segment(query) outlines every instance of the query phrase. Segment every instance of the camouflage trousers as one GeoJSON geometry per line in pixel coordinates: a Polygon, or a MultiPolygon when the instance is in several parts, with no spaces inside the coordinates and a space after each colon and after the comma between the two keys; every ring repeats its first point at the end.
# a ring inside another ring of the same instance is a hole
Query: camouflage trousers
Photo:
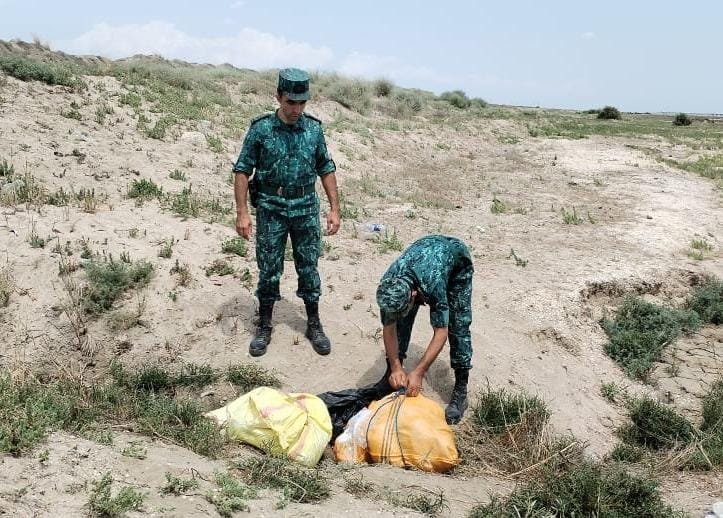
{"type": "Polygon", "coordinates": [[[256,215],[256,258],[259,271],[259,277],[256,294],[260,304],[271,304],[280,299],[279,282],[284,269],[284,256],[288,236],[291,240],[294,263],[298,278],[296,295],[306,302],[318,302],[321,292],[321,283],[317,267],[321,243],[321,231],[318,213],[295,217],[288,217],[273,211],[258,207],[256,215]]]}
{"type": "MultiPolygon", "coordinates": [[[[473,267],[471,258],[456,271],[452,272],[447,289],[447,294],[449,309],[448,339],[450,346],[450,361],[452,369],[468,369],[472,367],[471,362],[473,351],[471,340],[470,326],[472,321],[471,304],[473,267]]],[[[398,341],[399,358],[403,360],[406,356],[414,323],[419,305],[414,305],[407,315],[396,322],[397,337],[398,341]]]]}

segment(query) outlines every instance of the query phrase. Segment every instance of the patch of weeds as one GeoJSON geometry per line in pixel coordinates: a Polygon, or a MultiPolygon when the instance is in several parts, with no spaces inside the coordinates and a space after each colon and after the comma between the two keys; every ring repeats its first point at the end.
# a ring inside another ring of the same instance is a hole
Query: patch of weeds
{"type": "Polygon", "coordinates": [[[113,478],[110,472],[106,472],[101,479],[93,483],[93,486],[87,506],[91,516],[98,517],[106,517],[111,518],[123,516],[127,512],[133,510],[137,511],[141,510],[144,498],[144,495],[132,488],[128,487],[124,487],[114,496],[112,496],[111,487],[113,483],[113,478]]]}
{"type": "Polygon", "coordinates": [[[395,230],[390,234],[386,229],[384,235],[379,242],[379,253],[385,253],[389,251],[401,251],[403,247],[403,244],[399,238],[395,230]]]}
{"type": "MultiPolygon", "coordinates": [[[[75,196],[80,205],[82,210],[87,213],[95,213],[97,209],[100,202],[99,196],[96,196],[95,189],[87,189],[81,188],[75,196]]],[[[107,199],[107,196],[104,198],[107,199]]]]}
{"type": "Polygon", "coordinates": [[[50,205],[60,207],[69,205],[72,198],[70,193],[65,192],[62,186],[59,190],[53,193],[49,193],[45,201],[50,205]]]}
{"type": "Polygon", "coordinates": [[[158,256],[167,259],[172,257],[173,251],[173,246],[176,240],[172,237],[166,240],[165,240],[158,253],[158,256]]]}
{"type": "Polygon", "coordinates": [[[221,250],[223,253],[227,253],[234,254],[241,257],[246,257],[247,253],[247,248],[245,239],[239,236],[239,237],[228,238],[223,240],[221,250]]]}
{"type": "Polygon", "coordinates": [[[10,271],[7,267],[0,269],[0,309],[8,306],[11,296],[15,289],[15,283],[10,271]]]}
{"type": "Polygon", "coordinates": [[[700,327],[700,319],[694,311],[668,308],[650,303],[639,297],[629,296],[618,309],[614,319],[605,319],[600,323],[610,339],[605,346],[605,352],[620,365],[630,377],[646,380],[656,361],[658,361],[665,346],[671,343],[683,333],[692,331],[700,327]]]}
{"type": "Polygon", "coordinates": [[[178,496],[182,495],[193,489],[197,489],[199,485],[197,480],[194,478],[187,479],[175,476],[168,472],[165,473],[166,482],[160,491],[161,494],[166,495],[172,494],[178,496]]]}
{"type": "Polygon", "coordinates": [[[631,400],[629,406],[629,416],[632,424],[624,425],[617,431],[624,443],[639,446],[653,450],[669,449],[688,444],[694,440],[694,427],[689,421],[666,406],[648,397],[644,397],[631,400]]]}
{"type": "Polygon", "coordinates": [[[165,137],[167,129],[175,125],[177,121],[175,117],[169,115],[165,115],[157,120],[153,127],[145,127],[145,135],[150,138],[161,140],[165,137]]]}
{"type": "Polygon", "coordinates": [[[133,108],[139,108],[142,103],[142,99],[140,95],[135,92],[128,92],[121,95],[119,100],[121,105],[127,105],[133,108]]]}
{"type": "Polygon", "coordinates": [[[385,488],[379,492],[378,496],[395,506],[407,508],[429,516],[436,516],[448,508],[443,489],[438,492],[429,493],[418,490],[410,491],[402,493],[398,491],[393,491],[389,488],[385,488]]]}
{"type": "Polygon", "coordinates": [[[340,216],[342,220],[357,220],[359,216],[359,209],[346,199],[343,193],[339,192],[340,216]]]}
{"type": "Polygon", "coordinates": [[[134,239],[138,237],[139,235],[140,230],[136,227],[135,227],[128,229],[128,233],[129,237],[134,239]]]}
{"type": "Polygon", "coordinates": [[[143,178],[139,180],[133,180],[128,188],[128,197],[133,199],[148,200],[162,197],[162,188],[155,183],[152,179],[147,179],[143,178]]]}
{"type": "Polygon", "coordinates": [[[695,239],[691,240],[690,246],[691,250],[689,250],[688,255],[690,257],[697,260],[702,260],[713,250],[713,246],[707,242],[704,238],[700,239],[695,239]]]}
{"type": "Polygon", "coordinates": [[[528,518],[542,518],[551,516],[588,517],[617,516],[621,517],[644,516],[651,518],[683,518],[685,513],[675,510],[663,501],[657,483],[649,478],[637,477],[616,466],[610,467],[597,463],[585,462],[572,468],[563,474],[549,473],[542,478],[517,488],[505,498],[494,497],[490,503],[473,508],[468,515],[469,518],[505,518],[513,516],[524,516],[528,518]]]}
{"type": "Polygon", "coordinates": [[[80,121],[82,120],[82,116],[80,112],[76,109],[75,108],[71,108],[67,110],[61,110],[60,115],[63,117],[80,121]]]}
{"type": "Polygon", "coordinates": [[[8,55],[0,57],[0,69],[9,75],[23,81],[37,80],[50,85],[61,85],[73,88],[80,88],[82,84],[81,80],[75,77],[71,71],[70,67],[59,64],[52,64],[25,57],[8,55]]]}
{"type": "Polygon", "coordinates": [[[230,365],[227,370],[225,376],[226,380],[234,385],[241,393],[245,393],[262,386],[273,387],[281,387],[281,382],[273,371],[270,371],[263,367],[252,363],[240,364],[230,365]]]}
{"type": "Polygon", "coordinates": [[[96,108],[95,115],[95,120],[97,123],[102,125],[105,121],[106,116],[114,113],[113,108],[109,105],[105,103],[101,103],[101,105],[96,108]]]}
{"type": "Polygon", "coordinates": [[[282,500],[299,503],[318,503],[330,497],[331,489],[329,482],[318,469],[305,468],[295,464],[285,458],[269,456],[247,458],[236,466],[241,472],[249,485],[264,488],[278,489],[282,491],[282,500]]]}
{"type": "Polygon", "coordinates": [[[510,258],[514,259],[516,267],[517,266],[524,267],[528,265],[528,260],[521,258],[515,253],[514,249],[510,248],[510,253],[507,257],[509,260],[510,258]]]}
{"type": "Polygon", "coordinates": [[[583,458],[583,445],[570,435],[558,436],[551,434],[548,426],[549,412],[545,403],[540,399],[522,392],[516,394],[487,387],[486,391],[481,391],[472,407],[471,418],[461,425],[457,433],[457,445],[463,462],[461,469],[475,473],[492,471],[508,473],[514,476],[531,476],[543,470],[562,470],[571,462],[577,462],[583,458]]]}
{"type": "Polygon", "coordinates": [[[572,211],[568,211],[567,209],[563,208],[561,210],[562,218],[564,223],[570,225],[570,224],[574,225],[578,225],[583,223],[583,219],[576,214],[576,210],[573,206],[572,211]]]}
{"type": "Polygon", "coordinates": [[[223,144],[220,138],[216,136],[212,135],[207,135],[206,138],[210,150],[211,150],[215,153],[221,153],[224,149],[223,144]]]}
{"type": "Polygon", "coordinates": [[[255,490],[244,485],[238,480],[228,473],[215,472],[214,479],[218,489],[206,495],[206,499],[215,506],[218,513],[224,517],[231,517],[236,511],[250,511],[246,500],[256,498],[257,494],[255,490]]]}
{"type": "Polygon", "coordinates": [[[624,443],[620,443],[615,446],[615,448],[609,453],[608,458],[613,461],[621,462],[636,463],[641,461],[645,455],[645,450],[638,446],[624,443]]]}
{"type": "Polygon", "coordinates": [[[169,178],[172,179],[180,181],[187,181],[187,177],[185,172],[178,169],[175,169],[169,174],[169,178]]]}
{"type": "Polygon", "coordinates": [[[174,265],[170,270],[171,274],[177,275],[176,281],[176,285],[185,287],[189,285],[193,279],[190,269],[189,265],[185,264],[181,265],[177,259],[174,265]]]}
{"type": "Polygon", "coordinates": [[[147,365],[134,372],[127,372],[120,364],[116,363],[112,366],[112,375],[115,382],[121,386],[137,391],[154,392],[152,393],[167,392],[172,393],[180,386],[202,388],[216,381],[220,374],[209,365],[205,364],[199,365],[191,363],[184,364],[180,369],[174,372],[157,365],[147,365]]]}
{"type": "Polygon", "coordinates": [[[38,235],[35,228],[35,225],[33,224],[30,232],[28,241],[32,249],[33,248],[45,248],[46,240],[38,235]]]}
{"type": "Polygon", "coordinates": [[[131,441],[128,446],[121,451],[121,454],[124,456],[141,460],[145,459],[147,455],[147,450],[140,441],[131,441]]]}
{"type": "Polygon", "coordinates": [[[216,259],[209,265],[204,268],[206,276],[216,275],[220,276],[231,275],[236,272],[234,266],[223,259],[216,259]]]}
{"type": "Polygon", "coordinates": [[[81,252],[80,257],[83,259],[91,259],[93,256],[93,252],[91,248],[90,247],[88,240],[84,239],[82,240],[81,241],[81,252]]]}
{"type": "Polygon", "coordinates": [[[143,260],[128,264],[121,261],[115,261],[111,259],[106,262],[100,262],[93,260],[87,261],[84,265],[89,284],[83,295],[83,305],[86,312],[90,314],[98,314],[109,310],[117,298],[128,289],[144,287],[149,283],[153,273],[153,264],[143,260]]]}
{"type": "Polygon", "coordinates": [[[493,198],[490,210],[493,214],[501,214],[506,212],[507,208],[506,204],[495,196],[493,198]]]}
{"type": "Polygon", "coordinates": [[[190,216],[197,217],[201,214],[202,205],[202,201],[198,195],[193,192],[191,184],[180,192],[172,196],[170,199],[171,210],[177,214],[186,217],[190,216]]]}
{"type": "Polygon", "coordinates": [[[600,393],[605,399],[612,403],[618,402],[618,396],[627,397],[627,393],[624,387],[621,386],[614,382],[605,382],[601,384],[600,393]]]}
{"type": "Polygon", "coordinates": [[[128,251],[125,250],[120,253],[119,258],[122,262],[129,264],[131,264],[132,260],[128,251]]]}
{"type": "Polygon", "coordinates": [[[0,163],[0,176],[6,178],[14,176],[15,171],[13,164],[4,159],[0,163]]]}

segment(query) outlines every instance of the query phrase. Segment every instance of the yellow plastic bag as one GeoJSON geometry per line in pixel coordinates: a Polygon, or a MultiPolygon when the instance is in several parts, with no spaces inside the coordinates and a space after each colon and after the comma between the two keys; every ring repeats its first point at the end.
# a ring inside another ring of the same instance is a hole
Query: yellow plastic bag
{"type": "Polygon", "coordinates": [[[332,428],[331,420],[325,404],[315,395],[299,393],[286,394],[270,387],[260,387],[243,395],[221,408],[205,414],[223,427],[228,438],[250,444],[272,454],[284,454],[294,461],[310,467],[317,464],[331,438],[332,428]]]}
{"type": "Polygon", "coordinates": [[[459,459],[452,429],[447,425],[442,407],[435,402],[423,396],[409,397],[395,393],[370,404],[369,408],[371,415],[366,436],[369,459],[376,463],[386,463],[401,467],[414,467],[424,471],[444,473],[450,470],[459,463],[459,459]]]}

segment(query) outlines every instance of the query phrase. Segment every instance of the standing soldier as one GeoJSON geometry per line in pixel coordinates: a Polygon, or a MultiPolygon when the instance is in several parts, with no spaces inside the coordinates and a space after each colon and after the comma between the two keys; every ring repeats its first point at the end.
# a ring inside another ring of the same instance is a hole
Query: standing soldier
{"type": "Polygon", "coordinates": [[[376,294],[383,326],[383,338],[387,360],[387,372],[377,385],[382,393],[405,386],[407,396],[416,396],[420,392],[424,376],[449,338],[451,366],[455,374],[455,383],[450,402],[445,411],[446,421],[452,425],[460,421],[467,407],[467,388],[469,371],[471,367],[472,347],[470,334],[472,279],[474,270],[469,250],[463,242],[456,238],[438,235],[430,235],[418,240],[408,247],[391,265],[381,279],[376,294]],[[429,305],[433,335],[422,358],[416,367],[407,374],[402,365],[406,355],[414,322],[419,306],[424,304],[429,305]]]}
{"type": "Polygon", "coordinates": [[[302,70],[290,68],[279,71],[276,98],[280,106],[275,112],[263,115],[253,120],[245,137],[242,149],[233,170],[235,174],[234,191],[237,209],[236,232],[248,240],[252,233],[252,222],[247,205],[247,193],[251,193],[251,202],[256,208],[256,257],[259,273],[256,295],[259,301],[259,320],[255,335],[249,346],[249,353],[253,356],[264,355],[271,338],[273,304],[280,299],[279,282],[283,272],[285,246],[290,235],[298,281],[297,296],[304,300],[307,316],[306,335],[317,354],[328,355],[332,345],[324,332],[319,317],[318,303],[321,289],[317,266],[321,245],[321,230],[319,212],[319,202],[315,189],[316,176],[320,176],[330,207],[326,220],[326,233],[332,235],[339,231],[340,215],[334,162],[329,155],[320,121],[304,112],[309,94],[309,75],[302,70]]]}

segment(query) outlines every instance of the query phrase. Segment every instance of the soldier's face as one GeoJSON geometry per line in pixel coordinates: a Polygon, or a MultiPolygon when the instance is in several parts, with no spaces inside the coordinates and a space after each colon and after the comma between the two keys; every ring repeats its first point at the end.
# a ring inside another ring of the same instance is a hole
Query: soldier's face
{"type": "Polygon", "coordinates": [[[286,94],[280,96],[277,94],[277,99],[279,103],[279,116],[284,123],[289,124],[295,124],[304,111],[306,105],[306,101],[291,101],[286,94]]]}

